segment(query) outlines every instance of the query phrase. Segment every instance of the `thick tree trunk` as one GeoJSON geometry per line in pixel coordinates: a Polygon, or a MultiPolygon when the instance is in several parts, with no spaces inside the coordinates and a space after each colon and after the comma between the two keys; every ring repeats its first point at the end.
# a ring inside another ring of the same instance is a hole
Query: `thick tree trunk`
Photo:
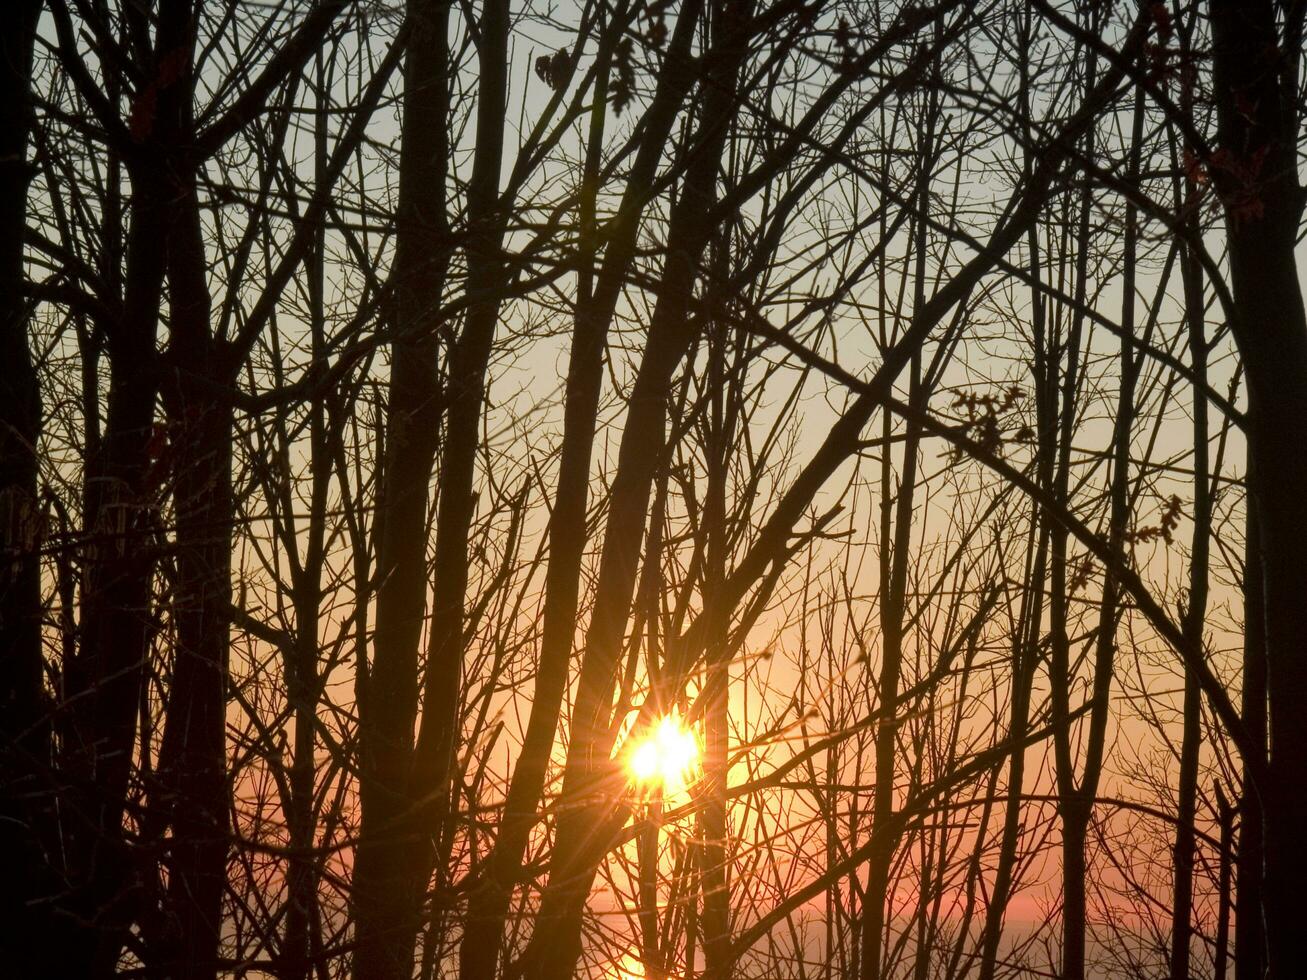
{"type": "Polygon", "coordinates": [[[1302,779],[1302,761],[1307,755],[1307,659],[1303,647],[1307,633],[1307,515],[1302,490],[1307,478],[1307,322],[1294,252],[1304,203],[1298,179],[1298,70],[1301,60],[1302,10],[1287,15],[1290,28],[1282,39],[1273,0],[1212,0],[1213,52],[1222,160],[1214,161],[1214,180],[1226,206],[1229,261],[1236,310],[1233,325],[1249,383],[1248,430],[1255,481],[1251,488],[1260,529],[1269,717],[1269,784],[1261,787],[1265,854],[1262,893],[1269,975],[1273,980],[1295,977],[1307,960],[1307,934],[1300,921],[1302,882],[1307,879],[1307,780],[1302,779]]]}
{"type": "Polygon", "coordinates": [[[173,831],[169,860],[168,903],[172,930],[165,957],[170,977],[210,980],[217,976],[227,849],[230,835],[225,741],[232,541],[235,509],[231,479],[233,420],[231,402],[214,397],[233,381],[229,352],[211,336],[209,291],[198,198],[192,185],[173,202],[168,262],[170,341],[167,357],[169,377],[164,399],[172,445],[177,581],[174,602],[176,645],[159,765],[164,807],[173,831]]]}
{"type": "MultiPolygon", "coordinates": [[[[107,976],[114,969],[139,890],[123,848],[122,826],[152,627],[151,590],[158,533],[157,504],[166,480],[173,475],[179,523],[179,574],[186,576],[185,590],[175,610],[179,641],[188,645],[176,668],[185,675],[226,645],[225,630],[210,638],[208,554],[202,541],[189,539],[183,529],[189,508],[206,508],[199,474],[183,472],[155,432],[155,408],[160,379],[156,346],[164,280],[188,264],[184,285],[173,284],[172,317],[184,331],[208,333],[208,302],[193,185],[195,161],[175,149],[192,141],[193,79],[190,62],[195,26],[192,4],[182,0],[160,6],[153,49],[140,55],[156,103],[131,136],[137,142],[128,161],[132,192],[121,316],[105,325],[111,375],[105,432],[87,466],[87,548],[81,645],[64,676],[67,715],[62,732],[64,765],[84,803],[67,811],[85,813],[81,827],[68,828],[73,933],[63,947],[68,975],[107,976]],[[186,56],[182,72],[176,72],[177,55],[186,56]]],[[[181,721],[173,725],[176,748],[210,757],[215,724],[221,742],[222,702],[217,709],[198,707],[194,734],[181,721]]],[[[226,802],[211,798],[196,805],[220,812],[188,813],[185,818],[226,820],[226,802]]],[[[212,432],[198,432],[197,460],[231,451],[214,446],[212,432]]],[[[204,773],[195,784],[164,790],[212,791],[213,773],[204,773]]],[[[191,433],[181,426],[173,434],[173,446],[184,445],[191,433]]],[[[201,888],[221,895],[221,871],[218,883],[196,881],[201,888]]],[[[198,414],[194,421],[208,427],[218,421],[198,414]]],[[[180,695],[173,691],[168,705],[170,717],[180,695]]],[[[193,673],[181,683],[199,681],[193,673]]]]}
{"type": "Polygon", "coordinates": [[[28,336],[28,302],[24,294],[23,244],[29,171],[27,148],[31,112],[30,75],[39,0],[22,0],[0,40],[0,362],[5,368],[0,373],[0,736],[7,766],[11,751],[42,753],[39,719],[43,714],[39,556],[40,531],[37,445],[40,435],[40,394],[28,336]]]}
{"type": "Polygon", "coordinates": [[[23,243],[29,176],[27,149],[31,120],[31,66],[40,0],[21,0],[10,12],[0,43],[0,366],[0,503],[0,865],[10,870],[0,887],[0,957],[19,974],[38,977],[48,937],[45,913],[31,904],[55,891],[44,840],[50,828],[49,803],[50,732],[43,674],[39,546],[41,541],[37,446],[41,427],[41,399],[28,333],[28,303],[24,295],[23,243]]]}
{"type": "Polygon", "coordinates": [[[354,975],[359,980],[411,977],[423,882],[414,882],[410,869],[416,858],[417,842],[406,830],[414,724],[417,712],[418,654],[427,594],[428,491],[439,438],[442,407],[439,374],[439,318],[450,252],[446,207],[448,100],[448,0],[409,0],[408,16],[411,32],[406,61],[394,286],[395,290],[387,428],[387,457],[384,471],[376,623],[372,666],[360,712],[362,826],[354,873],[355,933],[354,975]]]}
{"type": "MultiPolygon", "coordinates": [[[[1303,514],[1301,487],[1307,486],[1307,456],[1301,450],[1307,442],[1307,351],[1294,351],[1287,343],[1283,353],[1264,352],[1273,360],[1296,361],[1298,371],[1264,370],[1259,391],[1250,392],[1253,443],[1264,577],[1267,684],[1269,696],[1270,785],[1261,787],[1265,851],[1262,893],[1270,974],[1274,980],[1291,977],[1307,958],[1307,937],[1298,923],[1302,882],[1307,879],[1307,846],[1301,831],[1307,824],[1307,780],[1302,779],[1302,759],[1307,756],[1307,713],[1301,710],[1307,695],[1307,660],[1301,649],[1307,630],[1307,561],[1307,515],[1303,514]]],[[[1262,271],[1279,270],[1277,275],[1248,274],[1248,278],[1260,280],[1256,291],[1276,300],[1241,303],[1241,313],[1265,324],[1270,316],[1284,316],[1283,306],[1292,303],[1297,280],[1291,263],[1268,261],[1262,271]]]]}
{"type": "Polygon", "coordinates": [[[230,408],[207,401],[206,394],[184,383],[179,386],[184,420],[177,430],[184,442],[178,458],[185,466],[176,479],[178,593],[175,606],[177,646],[159,774],[166,787],[172,827],[168,897],[177,943],[169,948],[169,976],[212,980],[217,974],[227,850],[230,836],[225,741],[225,714],[228,664],[232,518],[234,510],[231,480],[232,418],[230,408]]]}
{"type": "MultiPolygon", "coordinates": [[[[469,534],[475,510],[474,480],[485,396],[486,374],[499,315],[504,274],[502,246],[506,220],[499,207],[499,181],[504,148],[510,13],[508,0],[485,0],[479,25],[481,35],[475,161],[468,188],[468,272],[466,288],[470,303],[464,329],[451,351],[446,391],[447,425],[441,459],[430,649],[423,692],[423,715],[415,751],[410,792],[429,816],[436,816],[448,799],[448,782],[457,738],[459,685],[464,649],[464,610],[469,569],[469,534]]],[[[435,826],[426,826],[423,834],[437,834],[435,826]]]]}

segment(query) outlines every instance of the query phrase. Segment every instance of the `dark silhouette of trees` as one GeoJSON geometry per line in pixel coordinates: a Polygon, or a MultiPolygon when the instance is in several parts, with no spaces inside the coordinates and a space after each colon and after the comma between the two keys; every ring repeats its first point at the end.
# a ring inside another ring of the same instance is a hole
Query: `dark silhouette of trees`
{"type": "Polygon", "coordinates": [[[1307,330],[1300,280],[1303,3],[1284,0],[882,2],[382,0],[16,0],[0,46],[0,952],[18,977],[572,978],[1161,976],[1286,980],[1307,956],[1296,920],[1307,821],[1304,620],[1307,330]],[[669,733],[695,753],[674,772],[640,755],[669,733]]]}

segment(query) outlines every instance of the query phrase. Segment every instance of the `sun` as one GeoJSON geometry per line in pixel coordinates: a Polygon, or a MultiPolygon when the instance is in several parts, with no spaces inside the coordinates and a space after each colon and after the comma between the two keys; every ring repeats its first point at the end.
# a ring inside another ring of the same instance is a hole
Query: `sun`
{"type": "Polygon", "coordinates": [[[684,788],[691,779],[699,758],[699,747],[694,732],[681,724],[678,716],[674,713],[662,717],[645,736],[635,741],[629,751],[627,764],[634,782],[648,786],[658,786],[669,792],[676,792],[684,788]]]}
{"type": "Polygon", "coordinates": [[[645,980],[646,975],[643,963],[638,957],[631,952],[627,952],[606,972],[606,976],[613,980],[645,980]]]}

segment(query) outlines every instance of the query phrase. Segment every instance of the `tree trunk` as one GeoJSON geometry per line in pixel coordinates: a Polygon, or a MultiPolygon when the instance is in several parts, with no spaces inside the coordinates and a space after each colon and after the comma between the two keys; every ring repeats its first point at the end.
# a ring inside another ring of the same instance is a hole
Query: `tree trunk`
{"type": "MultiPolygon", "coordinates": [[[[1211,531],[1211,500],[1213,489],[1209,487],[1208,404],[1203,390],[1207,382],[1207,346],[1202,269],[1191,245],[1181,253],[1184,298],[1194,390],[1193,413],[1194,462],[1193,467],[1194,503],[1190,561],[1189,592],[1184,610],[1183,631],[1191,649],[1202,650],[1208,587],[1209,539],[1211,531]]],[[[1194,864],[1196,843],[1195,826],[1199,757],[1201,741],[1201,693],[1196,675],[1186,670],[1184,684],[1177,817],[1174,847],[1175,878],[1173,883],[1170,963],[1172,980],[1186,980],[1190,977],[1194,864]]],[[[1190,244],[1202,239],[1197,219],[1202,203],[1192,175],[1175,180],[1176,211],[1190,244]]],[[[1192,119],[1192,87],[1186,80],[1180,95],[1184,113],[1192,119]]],[[[1181,32],[1181,59],[1189,57],[1189,37],[1181,32]]],[[[1179,157],[1173,140],[1171,147],[1172,159],[1179,157]]],[[[1222,868],[1228,858],[1222,853],[1222,868]]]]}
{"type": "MultiPolygon", "coordinates": [[[[1102,766],[1115,648],[1119,588],[1112,574],[1105,573],[1094,645],[1091,707],[1080,775],[1074,756],[1069,702],[1073,683],[1068,630],[1069,582],[1066,527],[1056,526],[1051,537],[1050,626],[1050,679],[1054,726],[1054,755],[1062,830],[1062,976],[1068,980],[1084,980],[1086,973],[1087,913],[1086,840],[1102,766]]],[[[1121,380],[1113,438],[1110,496],[1109,540],[1114,553],[1122,547],[1129,515],[1128,486],[1129,449],[1136,371],[1128,338],[1134,329],[1135,251],[1133,212],[1127,217],[1122,318],[1124,332],[1120,360],[1121,380]]],[[[1075,284],[1058,415],[1058,468],[1055,481],[1055,498],[1066,505],[1078,407],[1084,314],[1088,282],[1089,218],[1093,203],[1088,190],[1081,196],[1078,227],[1075,239],[1075,284]]],[[[1085,154],[1092,158],[1094,150],[1092,132],[1086,138],[1085,154]]],[[[1086,85],[1092,87],[1095,61],[1091,60],[1086,85]]]]}
{"type": "Polygon", "coordinates": [[[1301,829],[1307,825],[1307,780],[1302,779],[1302,761],[1307,755],[1307,659],[1302,650],[1307,631],[1307,516],[1302,492],[1307,476],[1307,323],[1294,250],[1304,201],[1298,178],[1298,134],[1297,85],[1302,39],[1302,8],[1286,13],[1286,36],[1281,39],[1276,23],[1278,6],[1270,0],[1211,0],[1213,50],[1221,163],[1213,177],[1226,209],[1229,263],[1236,311],[1232,324],[1249,382],[1248,431],[1255,481],[1252,487],[1260,533],[1269,711],[1269,785],[1261,786],[1265,854],[1262,897],[1270,978],[1284,980],[1297,975],[1307,958],[1307,933],[1299,922],[1302,882],[1307,879],[1307,846],[1301,829]]]}
{"type": "MultiPolygon", "coordinates": [[[[703,807],[699,820],[703,842],[698,858],[703,904],[701,921],[706,969],[729,979],[730,897],[728,874],[729,846],[727,819],[727,793],[729,772],[730,612],[726,607],[725,588],[728,561],[727,488],[731,447],[736,434],[734,429],[736,385],[727,379],[727,349],[730,330],[720,296],[708,337],[707,393],[710,403],[704,452],[708,462],[702,528],[705,539],[704,610],[709,619],[706,690],[710,692],[704,712],[703,807]]],[[[726,288],[731,238],[729,230],[716,241],[708,292],[714,296],[726,288]]],[[[693,958],[687,957],[686,971],[693,971],[693,958]]]]}
{"type": "MultiPolygon", "coordinates": [[[[892,486],[893,466],[892,415],[883,415],[881,458],[880,502],[879,589],[881,636],[881,662],[877,688],[879,709],[883,714],[874,734],[875,784],[872,806],[871,834],[878,842],[869,861],[863,909],[861,965],[861,980],[881,980],[890,873],[900,836],[890,831],[893,818],[898,734],[897,714],[902,669],[909,555],[917,489],[921,427],[909,421],[903,439],[903,470],[896,489],[892,486]]],[[[935,121],[932,102],[927,100],[922,128],[922,148],[914,195],[917,212],[911,245],[913,256],[913,310],[919,310],[926,304],[926,258],[929,236],[927,216],[930,212],[930,176],[935,149],[935,121]]],[[[924,408],[931,392],[921,376],[921,348],[912,353],[908,400],[916,407],[924,408]]],[[[885,338],[886,324],[882,313],[881,330],[885,338]]],[[[919,886],[923,895],[926,887],[923,880],[919,886]]]]}
{"type": "MultiPolygon", "coordinates": [[[[1264,980],[1266,958],[1262,890],[1264,856],[1262,802],[1249,765],[1245,764],[1238,808],[1240,819],[1235,879],[1236,898],[1235,933],[1235,980],[1264,980]]],[[[1244,618],[1243,672],[1241,713],[1251,739],[1260,750],[1262,763],[1266,761],[1267,717],[1266,659],[1264,601],[1260,529],[1257,523],[1257,497],[1250,492],[1246,497],[1246,535],[1243,583],[1244,618]]],[[[1249,485],[1257,483],[1251,457],[1247,468],[1249,485]]]]}
{"type": "Polygon", "coordinates": [[[198,198],[193,185],[172,206],[174,225],[169,237],[169,287],[170,341],[167,358],[170,376],[164,399],[173,449],[177,581],[174,602],[176,645],[159,766],[172,833],[168,891],[171,925],[177,932],[166,954],[169,976],[210,980],[217,976],[227,849],[230,834],[225,741],[232,541],[235,509],[231,480],[233,417],[230,401],[214,396],[232,382],[228,351],[210,333],[210,300],[198,198]]]}
{"type": "MultiPolygon", "coordinates": [[[[879,841],[868,863],[861,930],[862,948],[860,959],[862,980],[881,980],[890,874],[899,839],[893,827],[898,728],[896,723],[903,654],[903,630],[913,509],[916,489],[920,427],[910,424],[904,443],[904,470],[894,499],[889,488],[892,465],[890,418],[886,413],[882,454],[881,505],[881,617],[882,647],[878,691],[878,709],[883,712],[875,733],[875,786],[872,807],[871,835],[879,841]]],[[[919,361],[914,360],[910,393],[914,406],[923,403],[919,361]]],[[[915,244],[919,250],[925,249],[920,239],[915,244]]]]}
{"type": "Polygon", "coordinates": [[[1232,887],[1234,856],[1234,828],[1237,809],[1226,798],[1218,781],[1214,788],[1217,799],[1220,834],[1220,848],[1218,868],[1218,902],[1215,947],[1213,962],[1214,980],[1226,980],[1229,943],[1229,915],[1232,904],[1232,887]]]}
{"type": "MultiPolygon", "coordinates": [[[[1205,334],[1202,278],[1197,259],[1186,251],[1181,260],[1195,395],[1193,403],[1194,473],[1193,532],[1190,553],[1190,582],[1182,626],[1191,649],[1202,650],[1208,587],[1208,563],[1211,510],[1210,502],[1207,400],[1202,390],[1207,378],[1207,342],[1205,334]]],[[[1185,671],[1176,832],[1174,844],[1175,878],[1173,888],[1171,940],[1171,980],[1188,980],[1190,973],[1196,808],[1201,726],[1201,694],[1196,676],[1190,671],[1185,671]]],[[[1196,215],[1198,203],[1192,185],[1187,181],[1184,212],[1196,215]]],[[[1196,226],[1189,233],[1197,236],[1196,226]]]]}
{"type": "MultiPolygon", "coordinates": [[[[309,406],[310,493],[303,561],[291,561],[292,600],[295,614],[295,630],[292,648],[283,651],[288,703],[294,713],[293,757],[290,765],[286,822],[293,854],[288,858],[285,921],[280,953],[280,980],[308,980],[320,935],[318,909],[320,864],[311,852],[315,841],[315,792],[317,780],[317,711],[321,688],[318,663],[323,573],[326,560],[326,524],[332,464],[332,434],[327,430],[329,410],[319,398],[309,406]]],[[[310,356],[313,361],[326,356],[326,321],[325,292],[326,254],[325,225],[319,222],[305,266],[309,304],[310,356]]],[[[315,184],[320,188],[327,182],[328,150],[325,112],[315,122],[315,184]]],[[[293,513],[285,515],[287,553],[293,557],[298,552],[298,523],[293,513]]],[[[315,92],[322,105],[330,83],[320,56],[315,66],[315,92]]],[[[281,468],[286,475],[293,472],[287,438],[281,468]]]]}
{"type": "MultiPolygon", "coordinates": [[[[1010,759],[999,852],[985,918],[979,980],[995,980],[1005,910],[1010,897],[1019,840],[1026,753],[1020,744],[1028,732],[1031,692],[1039,661],[1039,644],[1045,604],[1045,590],[1051,530],[1038,505],[1032,509],[1030,540],[1027,546],[1028,588],[1021,591],[1022,604],[1012,651],[1012,691],[1007,740],[1017,746],[1010,759]]],[[[1040,487],[1050,492],[1054,487],[1055,457],[1051,424],[1041,424],[1038,431],[1039,447],[1037,451],[1036,479],[1040,487]]],[[[1045,306],[1036,290],[1032,294],[1032,326],[1037,345],[1042,345],[1046,333],[1045,306]]],[[[1029,273],[1033,284],[1041,282],[1038,233],[1034,230],[1029,236],[1029,273]]],[[[1043,350],[1036,346],[1035,362],[1038,366],[1043,360],[1043,350]]]]}
{"type": "Polygon", "coordinates": [[[1038,624],[1044,608],[1042,584],[1047,562],[1048,536],[1044,524],[1037,518],[1031,534],[1039,539],[1033,548],[1034,560],[1030,567],[1032,574],[1025,580],[1032,584],[1023,597],[1023,606],[1017,632],[1013,639],[1012,666],[1012,690],[1007,739],[1015,747],[1008,764],[1003,822],[993,880],[986,908],[981,950],[979,980],[993,980],[997,970],[1005,914],[1011,894],[1020,838],[1026,753],[1023,742],[1028,732],[1031,690],[1038,661],[1038,624]]]}
{"type": "Polygon", "coordinates": [[[0,730],[7,767],[13,751],[32,752],[37,762],[44,753],[38,720],[44,713],[43,672],[40,642],[41,612],[38,553],[40,534],[37,443],[40,437],[40,394],[27,331],[29,303],[24,295],[23,241],[30,170],[26,155],[31,118],[30,75],[39,0],[22,0],[0,42],[0,361],[5,367],[0,373],[0,730]]]}
{"type": "Polygon", "coordinates": [[[356,944],[353,973],[358,980],[410,977],[423,883],[413,884],[410,871],[417,842],[404,831],[417,707],[418,656],[427,592],[428,490],[440,432],[439,317],[450,253],[446,212],[448,97],[448,0],[410,0],[407,13],[411,30],[404,76],[404,114],[401,144],[391,368],[386,428],[388,435],[381,504],[382,528],[378,552],[378,589],[372,665],[360,711],[362,825],[353,878],[356,944]]]}
{"type": "Polygon", "coordinates": [[[22,0],[10,11],[0,45],[0,365],[0,513],[0,864],[9,870],[0,892],[0,955],[19,975],[40,976],[45,949],[54,935],[47,933],[46,913],[31,902],[45,899],[55,891],[44,838],[52,823],[49,811],[50,734],[41,642],[40,544],[42,535],[38,489],[38,446],[41,422],[40,392],[28,335],[29,304],[24,295],[23,242],[30,168],[26,157],[31,120],[31,67],[40,0],[22,0]]]}

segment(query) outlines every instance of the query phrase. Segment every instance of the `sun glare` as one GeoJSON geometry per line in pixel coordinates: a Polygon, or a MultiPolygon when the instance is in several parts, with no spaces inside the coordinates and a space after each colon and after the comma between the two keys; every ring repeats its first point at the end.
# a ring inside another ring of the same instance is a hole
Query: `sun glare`
{"type": "Polygon", "coordinates": [[[628,952],[622,956],[615,966],[607,972],[611,980],[645,980],[645,972],[643,964],[638,957],[628,952]]]}
{"type": "Polygon", "coordinates": [[[668,791],[675,792],[685,787],[697,764],[699,755],[698,743],[692,730],[683,726],[675,714],[662,717],[651,731],[632,746],[628,759],[628,765],[634,781],[641,784],[656,784],[668,791]]]}

